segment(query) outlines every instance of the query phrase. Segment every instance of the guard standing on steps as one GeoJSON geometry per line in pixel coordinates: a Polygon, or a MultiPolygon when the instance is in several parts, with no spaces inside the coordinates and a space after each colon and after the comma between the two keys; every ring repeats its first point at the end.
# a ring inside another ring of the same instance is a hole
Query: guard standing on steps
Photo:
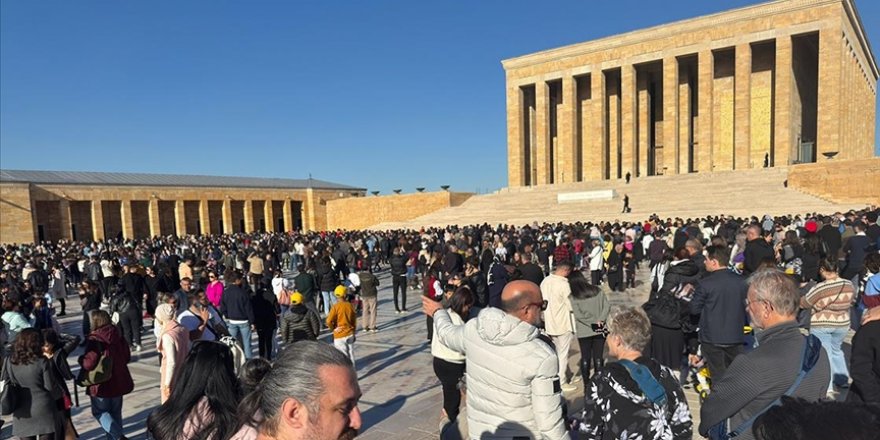
{"type": "Polygon", "coordinates": [[[625,176],[625,177],[626,184],[629,184],[631,179],[631,173],[629,172],[627,172],[625,176]]]}
{"type": "Polygon", "coordinates": [[[631,208],[629,206],[629,198],[627,194],[624,195],[623,204],[623,208],[622,213],[626,213],[631,212],[631,208]]]}

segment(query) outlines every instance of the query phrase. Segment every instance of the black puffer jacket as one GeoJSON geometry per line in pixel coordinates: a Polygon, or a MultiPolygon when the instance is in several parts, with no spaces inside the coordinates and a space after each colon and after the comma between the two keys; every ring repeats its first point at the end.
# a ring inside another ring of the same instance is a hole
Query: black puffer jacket
{"type": "Polygon", "coordinates": [[[670,294],[676,292],[679,286],[686,284],[694,284],[698,281],[700,270],[698,266],[694,261],[688,259],[676,264],[670,264],[664,276],[663,284],[660,289],[660,292],[670,294]]]}
{"type": "Polygon", "coordinates": [[[297,305],[292,307],[288,313],[282,318],[281,327],[281,336],[284,343],[287,344],[303,340],[316,340],[320,332],[320,321],[316,312],[303,305],[297,305]]]}
{"type": "Polygon", "coordinates": [[[401,255],[392,255],[389,261],[391,268],[391,275],[405,275],[407,271],[406,262],[405,256],[401,255]]]}

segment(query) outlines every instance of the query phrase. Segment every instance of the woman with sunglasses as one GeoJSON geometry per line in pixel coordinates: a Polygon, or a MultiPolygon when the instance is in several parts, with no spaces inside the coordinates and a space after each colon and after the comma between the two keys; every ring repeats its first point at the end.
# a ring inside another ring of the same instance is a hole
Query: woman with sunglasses
{"type": "Polygon", "coordinates": [[[218,440],[230,438],[235,432],[237,417],[237,404],[241,397],[239,384],[234,372],[233,356],[228,346],[214,341],[196,341],[178,374],[177,386],[173,388],[169,398],[147,418],[147,429],[151,437],[156,440],[218,440]]]}
{"type": "Polygon", "coordinates": [[[215,307],[219,307],[220,303],[223,293],[224,286],[217,275],[216,271],[212,271],[208,273],[208,277],[209,281],[205,289],[205,292],[208,299],[215,307]]]}

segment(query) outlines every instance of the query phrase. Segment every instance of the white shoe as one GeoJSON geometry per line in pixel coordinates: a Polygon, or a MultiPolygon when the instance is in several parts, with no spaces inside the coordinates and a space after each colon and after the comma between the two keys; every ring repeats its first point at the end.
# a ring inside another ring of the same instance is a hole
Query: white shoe
{"type": "Polygon", "coordinates": [[[564,392],[569,392],[577,390],[577,386],[571,383],[563,383],[561,387],[564,392]]]}
{"type": "Polygon", "coordinates": [[[140,353],[142,350],[142,346],[140,344],[136,344],[134,347],[134,350],[136,353],[140,353]]]}

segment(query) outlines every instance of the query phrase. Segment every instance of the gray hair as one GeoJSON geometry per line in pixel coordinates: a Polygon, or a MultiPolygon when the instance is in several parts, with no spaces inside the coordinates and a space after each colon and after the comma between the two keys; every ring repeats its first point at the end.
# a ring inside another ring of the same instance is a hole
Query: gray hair
{"type": "Polygon", "coordinates": [[[797,287],[792,279],[782,271],[774,268],[770,268],[760,270],[754,273],[748,278],[747,282],[750,288],[754,289],[759,299],[768,302],[777,313],[784,316],[795,316],[798,310],[800,301],[800,294],[797,287]]]}
{"type": "Polygon", "coordinates": [[[608,329],[610,333],[619,336],[624,347],[640,352],[643,352],[649,343],[652,335],[650,321],[645,312],[641,308],[633,307],[622,307],[613,309],[608,318],[608,329]]]}
{"type": "Polygon", "coordinates": [[[267,373],[254,391],[241,404],[249,425],[259,425],[259,431],[268,435],[275,435],[279,424],[279,412],[286,399],[292,398],[303,404],[309,410],[310,418],[318,417],[320,396],[324,393],[324,385],[320,376],[320,367],[330,365],[346,367],[355,375],[352,364],[347,356],[329,344],[316,341],[299,341],[285,348],[274,362],[271,370],[267,373]],[[262,417],[262,421],[256,424],[254,418],[258,410],[262,417]]]}

